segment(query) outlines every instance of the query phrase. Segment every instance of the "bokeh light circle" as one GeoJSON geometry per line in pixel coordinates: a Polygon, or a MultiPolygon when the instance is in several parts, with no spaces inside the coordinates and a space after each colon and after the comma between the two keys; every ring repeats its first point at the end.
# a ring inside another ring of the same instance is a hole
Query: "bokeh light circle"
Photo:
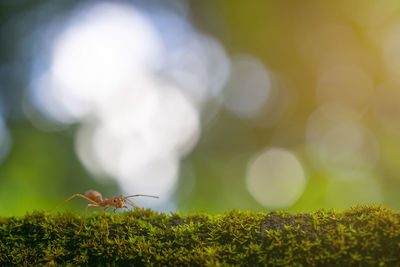
{"type": "Polygon", "coordinates": [[[271,88],[271,82],[269,73],[262,62],[253,56],[245,55],[237,55],[232,61],[232,66],[231,75],[223,92],[222,97],[222,102],[225,108],[240,117],[247,118],[251,118],[257,115],[257,114],[262,108],[266,102],[270,94],[271,88]]]}
{"type": "Polygon", "coordinates": [[[360,117],[359,113],[347,107],[333,104],[326,104],[315,111],[309,118],[306,131],[306,137],[310,158],[316,167],[321,167],[331,175],[335,179],[342,180],[362,179],[365,173],[371,170],[376,164],[380,156],[380,147],[374,134],[366,127],[359,122],[360,117]]]}
{"type": "Polygon", "coordinates": [[[307,181],[305,173],[301,163],[297,157],[291,152],[287,150],[279,148],[270,148],[258,155],[252,160],[249,163],[247,171],[246,180],[247,189],[254,198],[262,205],[267,207],[280,208],[287,207],[293,205],[305,190],[307,181]]]}

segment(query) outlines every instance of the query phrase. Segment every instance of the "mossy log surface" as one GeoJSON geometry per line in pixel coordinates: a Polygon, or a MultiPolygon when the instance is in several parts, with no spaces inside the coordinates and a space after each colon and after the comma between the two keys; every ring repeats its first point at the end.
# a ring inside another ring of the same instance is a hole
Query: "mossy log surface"
{"type": "Polygon", "coordinates": [[[110,232],[107,238],[104,219],[101,213],[93,213],[86,220],[82,231],[78,233],[81,217],[73,213],[46,214],[42,212],[34,212],[21,217],[0,218],[0,265],[108,265],[203,266],[266,266],[313,266],[376,266],[380,265],[393,266],[400,266],[400,214],[385,207],[372,205],[373,206],[357,206],[344,211],[324,210],[311,213],[292,214],[281,212],[230,211],[222,215],[212,215],[201,213],[184,216],[178,213],[160,214],[150,210],[126,212],[119,214],[107,214],[110,232]]]}

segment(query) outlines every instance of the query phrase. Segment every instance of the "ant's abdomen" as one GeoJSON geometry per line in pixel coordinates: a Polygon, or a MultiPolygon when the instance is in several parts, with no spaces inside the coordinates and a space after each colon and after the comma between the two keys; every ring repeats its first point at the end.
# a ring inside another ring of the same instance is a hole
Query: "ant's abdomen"
{"type": "Polygon", "coordinates": [[[102,202],[103,199],[101,194],[99,192],[92,190],[90,190],[86,192],[85,195],[86,196],[92,200],[94,200],[96,202],[102,202]]]}

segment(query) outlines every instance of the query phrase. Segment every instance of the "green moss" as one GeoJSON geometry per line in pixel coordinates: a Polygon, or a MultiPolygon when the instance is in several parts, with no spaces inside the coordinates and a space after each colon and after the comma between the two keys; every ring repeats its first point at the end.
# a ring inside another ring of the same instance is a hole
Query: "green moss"
{"type": "Polygon", "coordinates": [[[178,213],[167,215],[154,212],[149,210],[128,212],[119,214],[106,214],[111,234],[106,238],[106,227],[101,213],[94,213],[88,217],[81,232],[77,235],[80,223],[80,216],[72,213],[50,214],[36,212],[20,217],[0,218],[0,265],[112,265],[165,265],[172,266],[181,265],[210,266],[223,265],[248,266],[267,265],[271,266],[328,265],[342,266],[373,265],[400,265],[400,214],[382,206],[356,206],[346,211],[318,211],[313,213],[291,214],[280,212],[265,213],[246,211],[231,211],[221,215],[210,215],[201,213],[184,216],[178,213]]]}

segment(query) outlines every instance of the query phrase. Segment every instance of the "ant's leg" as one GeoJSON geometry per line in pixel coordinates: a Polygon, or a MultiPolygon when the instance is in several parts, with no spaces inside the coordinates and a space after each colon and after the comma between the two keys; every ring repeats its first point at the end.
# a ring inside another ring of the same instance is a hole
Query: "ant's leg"
{"type": "Polygon", "coordinates": [[[105,207],[103,211],[104,211],[104,218],[106,226],[107,232],[106,236],[109,236],[109,231],[108,224],[106,218],[106,212],[108,208],[109,210],[109,207],[105,207]]]}
{"type": "Polygon", "coordinates": [[[98,207],[96,208],[102,207],[97,204],[88,204],[85,209],[85,212],[84,212],[80,227],[79,231],[76,233],[80,233],[80,232],[82,229],[85,218],[87,211],[88,207],[98,207]]]}
{"type": "Polygon", "coordinates": [[[117,208],[116,206],[113,210],[114,214],[115,213],[117,208]]]}
{"type": "Polygon", "coordinates": [[[132,200],[128,199],[125,200],[129,202],[128,203],[137,209],[142,210],[143,210],[143,209],[135,204],[132,200]]]}
{"type": "Polygon", "coordinates": [[[62,202],[49,211],[45,211],[47,212],[51,212],[58,207],[64,204],[70,200],[76,197],[79,197],[84,199],[88,201],[93,204],[98,204],[98,203],[94,201],[83,195],[79,194],[75,194],[73,195],[62,202]]]}

